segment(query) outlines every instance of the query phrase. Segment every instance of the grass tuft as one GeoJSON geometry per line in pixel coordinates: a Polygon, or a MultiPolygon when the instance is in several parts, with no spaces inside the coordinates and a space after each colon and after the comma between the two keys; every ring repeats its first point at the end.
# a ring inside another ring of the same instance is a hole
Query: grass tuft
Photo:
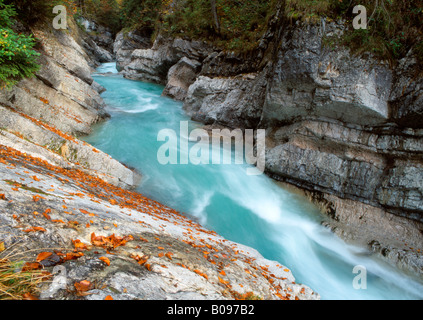
{"type": "Polygon", "coordinates": [[[4,243],[0,242],[1,246],[0,250],[0,300],[20,300],[35,299],[35,297],[39,291],[38,286],[45,280],[46,276],[44,272],[37,270],[22,271],[22,268],[25,262],[17,259],[18,254],[16,249],[4,249],[4,243]]]}

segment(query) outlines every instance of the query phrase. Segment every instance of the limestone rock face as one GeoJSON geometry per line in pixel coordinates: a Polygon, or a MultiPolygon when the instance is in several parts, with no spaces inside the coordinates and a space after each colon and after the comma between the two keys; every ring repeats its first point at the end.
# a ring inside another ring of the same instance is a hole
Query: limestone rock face
{"type": "Polygon", "coordinates": [[[410,51],[409,55],[401,60],[399,65],[396,70],[396,82],[390,97],[390,101],[392,108],[392,113],[393,121],[404,127],[418,128],[422,128],[423,120],[423,77],[419,75],[419,68],[416,58],[412,56],[410,51]]]}
{"type": "Polygon", "coordinates": [[[346,127],[339,123],[333,123],[317,121],[304,121],[294,125],[286,126],[268,134],[270,142],[268,147],[266,165],[268,172],[300,186],[354,200],[384,208],[393,213],[423,222],[422,198],[423,192],[423,186],[421,179],[423,172],[423,164],[418,159],[418,154],[423,154],[423,146],[421,132],[413,135],[396,132],[384,133],[358,130],[346,127]]]}
{"type": "Polygon", "coordinates": [[[51,125],[64,132],[74,134],[86,134],[90,132],[91,125],[108,116],[104,108],[104,103],[100,95],[103,89],[95,83],[91,75],[92,70],[88,62],[90,58],[79,43],[70,33],[56,30],[47,30],[42,29],[32,31],[43,47],[43,53],[39,59],[40,69],[34,78],[26,79],[17,84],[12,90],[0,90],[0,103],[51,125]]]}
{"type": "Polygon", "coordinates": [[[66,168],[77,168],[90,174],[94,175],[112,184],[126,189],[130,189],[136,187],[140,183],[141,175],[126,167],[106,154],[94,148],[88,144],[71,136],[65,134],[47,125],[42,124],[37,120],[0,106],[0,129],[0,145],[11,147],[25,153],[44,160],[54,165],[66,168]]]}
{"type": "Polygon", "coordinates": [[[50,57],[71,73],[89,84],[92,84],[93,80],[91,76],[92,69],[90,67],[88,62],[89,58],[85,51],[72,36],[72,35],[67,32],[58,30],[53,30],[40,29],[36,30],[33,30],[34,36],[41,41],[42,46],[46,56],[50,57]]]}
{"type": "Polygon", "coordinates": [[[114,38],[112,32],[109,28],[102,26],[98,24],[94,21],[88,20],[82,17],[78,18],[79,25],[83,27],[85,34],[83,34],[83,41],[89,43],[83,43],[84,48],[88,51],[100,58],[111,58],[107,61],[96,60],[102,62],[111,62],[114,58],[112,54],[113,52],[114,38]]]}
{"type": "Polygon", "coordinates": [[[333,50],[325,49],[322,43],[323,33],[320,26],[309,26],[302,28],[296,28],[287,32],[279,49],[277,59],[269,84],[263,111],[263,123],[280,122],[291,123],[304,118],[330,118],[349,123],[364,125],[376,125],[386,122],[389,116],[388,100],[392,84],[392,73],[387,66],[381,65],[374,60],[354,57],[347,49],[333,50]]]}
{"type": "Polygon", "coordinates": [[[77,139],[73,135],[84,135],[90,133],[92,125],[108,116],[104,108],[105,104],[99,95],[106,90],[92,79],[91,74],[92,70],[90,66],[93,62],[83,48],[84,37],[79,37],[74,24],[70,24],[70,30],[62,31],[43,29],[33,30],[34,34],[39,40],[43,49],[42,53],[39,59],[40,69],[33,78],[22,80],[10,90],[1,90],[0,95],[0,144],[14,148],[24,153],[29,154],[63,168],[78,168],[122,188],[133,188],[140,183],[140,175],[134,172],[102,152],[77,139]]]}
{"type": "Polygon", "coordinates": [[[85,50],[91,54],[94,58],[94,59],[100,63],[104,63],[111,62],[114,60],[114,55],[113,57],[112,53],[100,46],[90,37],[85,37],[87,38],[83,40],[82,44],[85,50]]]}

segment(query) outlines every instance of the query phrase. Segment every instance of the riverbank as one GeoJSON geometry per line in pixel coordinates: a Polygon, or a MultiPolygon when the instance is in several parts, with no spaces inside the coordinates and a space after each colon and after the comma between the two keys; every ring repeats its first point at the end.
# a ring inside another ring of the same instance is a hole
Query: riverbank
{"type": "Polygon", "coordinates": [[[0,188],[3,197],[0,202],[1,240],[6,250],[10,248],[18,252],[16,259],[33,263],[33,268],[51,272],[54,266],[63,266],[66,271],[66,281],[63,287],[57,287],[54,277],[43,284],[40,295],[41,299],[75,299],[79,297],[73,283],[88,281],[94,285],[86,294],[87,299],[103,299],[109,295],[116,299],[229,299],[240,298],[251,293],[261,299],[311,299],[319,297],[305,286],[295,284],[292,274],[287,268],[275,262],[265,260],[253,249],[230,242],[184,217],[175,211],[138,194],[116,187],[76,169],[64,169],[4,146],[0,147],[0,167],[1,175],[0,188]],[[37,262],[37,256],[42,252],[51,253],[50,258],[37,262]]]}

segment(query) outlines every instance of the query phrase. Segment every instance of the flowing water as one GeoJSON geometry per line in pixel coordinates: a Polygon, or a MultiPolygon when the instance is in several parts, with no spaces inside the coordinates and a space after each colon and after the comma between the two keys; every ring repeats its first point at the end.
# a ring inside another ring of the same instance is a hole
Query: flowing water
{"type": "Polygon", "coordinates": [[[149,197],[197,219],[204,226],[231,240],[257,249],[265,258],[278,261],[292,270],[297,282],[306,284],[321,295],[322,299],[423,299],[423,283],[401,273],[369,254],[366,250],[348,245],[320,225],[323,218],[317,209],[303,197],[282,188],[266,175],[250,176],[246,174],[247,165],[160,165],[157,159],[158,149],[165,143],[157,141],[158,132],[163,129],[174,129],[178,134],[181,121],[189,121],[191,128],[202,127],[189,119],[182,109],[182,104],[161,96],[163,86],[128,80],[117,74],[115,63],[103,64],[93,77],[108,90],[102,95],[107,104],[111,119],[96,126],[86,141],[124,163],[138,169],[144,176],[138,191],[149,197]],[[359,264],[367,269],[367,290],[356,290],[353,286],[353,268],[359,264]]]}

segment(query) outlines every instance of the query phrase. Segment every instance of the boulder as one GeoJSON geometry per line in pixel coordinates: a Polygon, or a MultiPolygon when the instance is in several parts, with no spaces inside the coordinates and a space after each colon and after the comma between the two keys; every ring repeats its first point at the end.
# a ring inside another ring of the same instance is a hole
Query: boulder
{"type": "Polygon", "coordinates": [[[198,77],[194,84],[190,86],[184,106],[184,108],[194,120],[209,124],[218,123],[233,128],[248,128],[252,129],[256,128],[261,118],[262,106],[266,85],[265,73],[259,74],[248,74],[233,78],[211,78],[203,76],[198,77]]]}
{"type": "Polygon", "coordinates": [[[176,100],[183,101],[185,100],[189,87],[196,81],[197,74],[201,65],[198,61],[189,59],[184,57],[176,64],[170,69],[168,75],[167,80],[167,84],[163,92],[163,95],[168,96],[176,100]]]}
{"type": "Polygon", "coordinates": [[[117,63],[117,67],[118,71],[122,71],[131,61],[132,52],[137,49],[146,49],[151,47],[151,42],[149,38],[138,35],[136,31],[132,31],[127,33],[122,31],[117,34],[113,46],[113,52],[116,57],[117,63]]]}

